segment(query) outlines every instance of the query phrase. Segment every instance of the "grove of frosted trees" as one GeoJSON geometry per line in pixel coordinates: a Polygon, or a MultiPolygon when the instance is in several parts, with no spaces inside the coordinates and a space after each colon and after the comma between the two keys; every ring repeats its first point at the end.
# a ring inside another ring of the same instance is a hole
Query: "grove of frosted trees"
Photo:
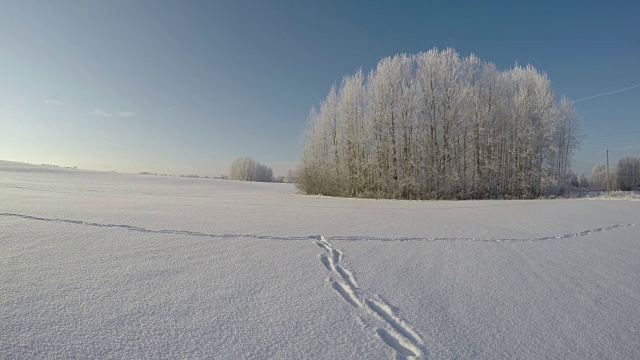
{"type": "Polygon", "coordinates": [[[617,166],[610,167],[608,172],[605,165],[601,164],[596,164],[593,168],[591,177],[582,177],[579,185],[582,187],[597,190],[606,190],[640,191],[640,157],[636,156],[627,156],[620,159],[617,166]],[[608,174],[608,183],[607,181],[608,174]]]}
{"type": "Polygon", "coordinates": [[[303,138],[297,173],[297,185],[306,193],[338,196],[419,199],[528,198],[562,192],[568,182],[571,158],[579,143],[579,121],[572,102],[563,98],[557,102],[548,77],[531,66],[519,66],[500,72],[493,63],[480,61],[474,54],[462,59],[453,49],[432,50],[414,55],[398,55],[382,59],[374,69],[366,75],[361,70],[344,77],[339,87],[333,86],[318,109],[312,108],[303,138]]]}
{"type": "Polygon", "coordinates": [[[627,156],[620,159],[617,168],[616,180],[617,188],[624,191],[640,191],[640,157],[634,156],[627,156]]]}
{"type": "Polygon", "coordinates": [[[229,174],[229,179],[234,180],[265,182],[269,182],[273,181],[273,172],[272,168],[258,162],[248,157],[242,157],[237,159],[230,165],[229,174]]]}

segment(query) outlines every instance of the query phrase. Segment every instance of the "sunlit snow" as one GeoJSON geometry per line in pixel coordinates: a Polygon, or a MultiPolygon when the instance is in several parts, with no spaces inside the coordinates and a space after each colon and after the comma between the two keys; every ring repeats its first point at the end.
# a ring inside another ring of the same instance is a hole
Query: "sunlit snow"
{"type": "Polygon", "coordinates": [[[467,201],[402,201],[345,199],[299,195],[293,185],[96,172],[0,162],[0,358],[172,358],[383,359],[409,357],[438,359],[461,358],[501,358],[640,359],[640,201],[585,200],[467,201]]]}

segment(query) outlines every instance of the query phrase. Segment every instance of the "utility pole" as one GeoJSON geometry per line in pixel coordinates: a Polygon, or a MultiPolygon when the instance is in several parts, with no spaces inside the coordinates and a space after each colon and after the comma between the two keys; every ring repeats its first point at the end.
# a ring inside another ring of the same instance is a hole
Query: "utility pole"
{"type": "Polygon", "coordinates": [[[607,177],[606,182],[607,190],[609,193],[610,189],[609,183],[610,185],[609,176],[609,150],[607,147],[606,152],[606,164],[607,162],[606,169],[606,175],[607,177]]]}

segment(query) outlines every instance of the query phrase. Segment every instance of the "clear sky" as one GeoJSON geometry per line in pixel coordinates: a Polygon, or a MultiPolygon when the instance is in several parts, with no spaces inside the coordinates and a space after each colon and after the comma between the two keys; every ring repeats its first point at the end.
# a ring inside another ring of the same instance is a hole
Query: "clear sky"
{"type": "MultiPolygon", "coordinates": [[[[640,84],[640,1],[468,1],[200,1],[47,1],[5,0],[0,2],[0,159],[38,163],[48,163],[92,169],[136,172],[143,171],[209,175],[226,174],[228,165],[235,157],[247,155],[274,166],[276,174],[295,163],[300,138],[310,107],[323,99],[332,84],[361,67],[366,72],[385,56],[451,47],[464,56],[472,53],[503,68],[529,63],[548,73],[557,94],[577,99],[640,84]]],[[[640,87],[575,103],[583,122],[584,144],[577,156],[576,171],[590,169],[596,161],[604,161],[604,149],[640,144],[640,87]]],[[[612,163],[622,155],[640,155],[640,147],[611,152],[612,163]]]]}

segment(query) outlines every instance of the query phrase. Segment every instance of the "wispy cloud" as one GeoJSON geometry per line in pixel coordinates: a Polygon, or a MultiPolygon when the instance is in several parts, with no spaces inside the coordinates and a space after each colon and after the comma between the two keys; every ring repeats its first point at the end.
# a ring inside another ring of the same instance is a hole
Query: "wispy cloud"
{"type": "Polygon", "coordinates": [[[129,112],[123,111],[125,112],[117,112],[116,115],[117,117],[124,118],[129,118],[134,117],[137,115],[133,112],[129,112]]]}
{"type": "Polygon", "coordinates": [[[95,109],[95,110],[88,113],[91,115],[103,117],[111,117],[112,115],[100,109],[95,109]]]}
{"type": "Polygon", "coordinates": [[[45,102],[44,103],[48,105],[63,106],[64,104],[63,102],[55,100],[47,99],[43,101],[45,102]]]}
{"type": "Polygon", "coordinates": [[[136,113],[128,111],[121,111],[113,113],[107,112],[101,109],[96,109],[88,113],[90,114],[90,115],[102,117],[108,117],[127,118],[131,118],[136,116],[136,113]]]}

